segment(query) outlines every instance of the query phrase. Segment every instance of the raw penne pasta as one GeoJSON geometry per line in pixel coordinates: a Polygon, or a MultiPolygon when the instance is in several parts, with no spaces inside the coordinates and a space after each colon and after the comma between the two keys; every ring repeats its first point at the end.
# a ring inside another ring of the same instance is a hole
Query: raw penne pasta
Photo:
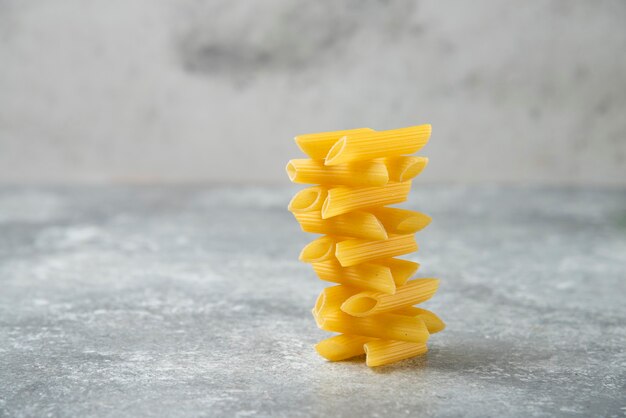
{"type": "Polygon", "coordinates": [[[427,143],[431,133],[431,126],[430,124],[411,127],[384,131],[347,134],[339,139],[330,149],[325,159],[325,165],[331,165],[366,160],[382,157],[389,157],[415,153],[427,143]]]}
{"type": "Polygon", "coordinates": [[[366,291],[355,294],[346,300],[341,306],[341,310],[350,315],[358,317],[364,317],[394,311],[401,308],[421,303],[431,298],[435,293],[438,287],[439,279],[427,278],[415,279],[408,282],[403,286],[396,288],[395,294],[391,295],[378,292],[366,291]]]}
{"type": "Polygon", "coordinates": [[[366,362],[367,366],[372,367],[380,366],[392,363],[426,353],[427,349],[426,343],[416,343],[401,341],[378,340],[374,340],[364,344],[364,350],[366,354],[366,362]]]}
{"type": "Polygon", "coordinates": [[[313,311],[314,317],[317,319],[330,312],[338,311],[342,303],[351,296],[358,292],[358,289],[342,285],[326,288],[321,292],[316,301],[313,311]]]}
{"type": "Polygon", "coordinates": [[[425,353],[429,336],[446,328],[444,322],[432,312],[411,305],[428,300],[437,291],[438,279],[411,279],[420,266],[417,262],[393,258],[418,250],[414,234],[428,225],[432,219],[423,213],[385,206],[407,201],[412,179],[419,175],[428,164],[428,158],[408,155],[418,151],[428,142],[431,131],[430,124],[380,132],[365,128],[295,136],[296,143],[309,158],[292,159],[287,163],[286,172],[292,182],[313,185],[295,194],[288,206],[303,231],[323,235],[305,246],[299,255],[300,260],[310,263],[320,279],[338,284],[322,290],[311,312],[319,328],[339,334],[319,342],[314,348],[321,356],[331,361],[339,361],[366,354],[366,364],[372,368],[425,353]]]}
{"type": "Polygon", "coordinates": [[[373,240],[382,240],[388,238],[386,230],[382,223],[372,214],[367,212],[359,211],[334,217],[327,219],[322,219],[320,211],[311,211],[309,212],[298,212],[293,214],[300,224],[302,230],[306,232],[358,238],[373,240]]]}
{"type": "Polygon", "coordinates": [[[335,259],[334,255],[336,248],[336,240],[329,236],[323,236],[307,244],[300,253],[299,260],[310,263],[315,263],[335,259]]]}
{"type": "Polygon", "coordinates": [[[382,339],[416,342],[425,342],[429,339],[429,334],[424,322],[421,318],[400,315],[386,314],[364,317],[355,317],[347,314],[337,309],[333,309],[327,308],[314,315],[318,327],[327,331],[342,333],[348,333],[382,339]]]}
{"type": "Polygon", "coordinates": [[[327,197],[328,189],[320,186],[314,186],[301,190],[292,197],[287,209],[293,213],[312,211],[319,211],[322,207],[327,197]]]}
{"type": "Polygon", "coordinates": [[[365,353],[364,348],[364,344],[373,340],[374,338],[355,335],[340,334],[321,341],[317,344],[315,346],[316,351],[323,357],[331,361],[338,361],[348,359],[365,353]]]}
{"type": "Polygon", "coordinates": [[[329,185],[364,186],[382,186],[388,183],[389,177],[385,163],[378,161],[357,162],[332,166],[325,166],[323,160],[301,159],[293,159],[288,162],[286,170],[291,181],[295,183],[303,183],[329,185]]]}
{"type": "Polygon", "coordinates": [[[368,132],[373,132],[373,130],[369,128],[356,128],[358,129],[345,130],[299,135],[294,138],[297,145],[303,152],[313,159],[324,159],[331,147],[335,144],[337,140],[346,135],[358,134],[368,132]]]}
{"type": "Polygon", "coordinates": [[[383,258],[393,257],[417,251],[418,247],[413,234],[401,235],[390,236],[387,240],[369,241],[367,240],[353,239],[344,240],[336,244],[335,255],[342,266],[347,267],[366,262],[383,258]]]}
{"type": "Polygon", "coordinates": [[[389,294],[395,293],[396,288],[395,279],[390,268],[382,264],[366,263],[361,264],[350,267],[342,267],[336,259],[332,259],[326,261],[314,263],[312,265],[315,272],[321,280],[338,283],[348,286],[376,291],[389,294]]]}
{"type": "Polygon", "coordinates": [[[394,234],[407,234],[414,233],[426,227],[431,222],[432,218],[422,213],[404,209],[384,207],[370,209],[369,212],[375,215],[384,226],[387,233],[394,234]]]}
{"type": "Polygon", "coordinates": [[[381,260],[372,261],[372,264],[377,264],[389,267],[391,271],[392,276],[396,286],[397,287],[404,285],[407,281],[419,268],[421,264],[414,262],[400,259],[392,258],[381,260]]]}
{"type": "Polygon", "coordinates": [[[441,331],[445,328],[445,324],[437,315],[432,312],[428,310],[415,307],[411,306],[392,311],[392,313],[401,315],[412,316],[418,316],[423,319],[430,334],[433,334],[441,331]]]}
{"type": "Polygon", "coordinates": [[[322,206],[322,216],[324,219],[361,209],[369,208],[402,202],[406,200],[411,186],[410,182],[402,183],[389,183],[385,186],[379,187],[369,187],[355,188],[343,186],[335,187],[328,190],[328,193],[322,206]]]}
{"type": "Polygon", "coordinates": [[[420,174],[427,165],[429,160],[425,157],[403,156],[391,157],[384,159],[389,175],[389,179],[397,182],[401,182],[413,179],[420,174]]]}

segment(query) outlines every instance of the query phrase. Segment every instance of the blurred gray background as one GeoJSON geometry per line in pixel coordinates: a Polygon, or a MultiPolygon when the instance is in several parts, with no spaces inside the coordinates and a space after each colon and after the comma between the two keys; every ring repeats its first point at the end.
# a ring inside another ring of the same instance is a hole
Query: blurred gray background
{"type": "Polygon", "coordinates": [[[434,126],[432,141],[422,152],[432,160],[422,179],[429,182],[468,183],[480,182],[585,185],[626,185],[626,1],[535,1],[531,2],[473,1],[305,1],[75,0],[0,0],[0,183],[231,182],[285,183],[284,162],[300,155],[292,140],[294,134],[358,127],[388,129],[429,122],[434,126]]]}

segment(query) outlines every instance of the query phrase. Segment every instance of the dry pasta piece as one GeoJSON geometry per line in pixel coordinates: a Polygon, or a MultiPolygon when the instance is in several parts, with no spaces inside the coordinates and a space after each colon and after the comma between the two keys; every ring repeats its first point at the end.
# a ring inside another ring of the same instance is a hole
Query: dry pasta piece
{"type": "Polygon", "coordinates": [[[427,352],[427,347],[425,343],[414,343],[401,341],[375,340],[369,342],[364,345],[364,350],[366,353],[366,362],[367,366],[372,367],[380,366],[392,363],[409,358],[424,354],[427,352]]]}
{"type": "Polygon", "coordinates": [[[361,318],[351,316],[344,313],[339,308],[343,302],[359,290],[341,285],[324,289],[320,294],[312,311],[314,317],[319,328],[329,331],[341,333],[346,333],[377,338],[417,342],[426,342],[430,336],[423,320],[419,317],[415,317],[391,314],[384,314],[361,318]]]}
{"type": "Polygon", "coordinates": [[[358,292],[358,289],[343,285],[339,285],[326,288],[321,292],[316,301],[313,311],[313,316],[317,319],[329,312],[338,311],[342,303],[348,298],[358,292]]]}
{"type": "Polygon", "coordinates": [[[350,239],[339,242],[336,245],[335,254],[341,265],[347,267],[377,259],[393,257],[417,251],[418,247],[413,234],[399,235],[391,236],[386,240],[371,241],[356,239],[350,239]]]}
{"type": "Polygon", "coordinates": [[[407,307],[392,311],[391,313],[409,316],[418,316],[423,319],[430,334],[433,334],[442,331],[446,326],[444,322],[434,313],[428,310],[416,307],[407,307]]]}
{"type": "Polygon", "coordinates": [[[384,226],[386,231],[391,234],[405,234],[414,233],[426,227],[432,220],[429,216],[419,212],[404,209],[384,207],[370,209],[369,211],[377,217],[384,226]]]}
{"type": "Polygon", "coordinates": [[[294,159],[289,161],[286,167],[287,174],[292,182],[299,183],[356,186],[382,186],[388,183],[389,177],[387,170],[387,166],[381,161],[369,161],[335,165],[336,166],[325,166],[322,160],[300,159],[294,159]]]}
{"type": "Polygon", "coordinates": [[[383,224],[371,213],[359,211],[341,215],[327,219],[322,219],[320,211],[305,212],[293,213],[299,223],[303,231],[313,233],[334,235],[374,240],[381,240],[389,238],[383,224]]]}
{"type": "Polygon", "coordinates": [[[300,253],[299,260],[304,262],[315,263],[335,259],[334,254],[336,250],[336,240],[329,236],[325,236],[318,238],[306,245],[300,253]]]}
{"type": "Polygon", "coordinates": [[[390,295],[378,292],[367,291],[361,292],[347,299],[341,306],[341,310],[353,316],[362,317],[379,314],[396,310],[400,308],[421,303],[431,298],[435,293],[438,287],[439,280],[432,278],[425,278],[411,280],[405,285],[397,288],[395,295],[390,295]]]}
{"type": "Polygon", "coordinates": [[[415,153],[427,143],[432,129],[430,124],[423,125],[384,131],[347,134],[339,139],[330,149],[325,159],[325,165],[333,165],[350,162],[368,160],[383,157],[389,157],[415,153]]]}
{"type": "Polygon", "coordinates": [[[321,186],[314,186],[299,191],[291,200],[288,206],[288,210],[294,213],[313,211],[319,211],[322,207],[327,197],[328,189],[321,186]]]}
{"type": "Polygon", "coordinates": [[[347,314],[337,309],[332,309],[328,307],[317,313],[313,310],[314,317],[319,328],[328,331],[342,333],[348,333],[382,339],[407,341],[414,342],[425,342],[429,339],[429,334],[424,322],[420,317],[414,317],[391,314],[384,314],[366,317],[355,317],[347,314]]]}
{"type": "Polygon", "coordinates": [[[395,279],[390,268],[382,264],[366,263],[361,264],[350,267],[342,267],[336,259],[333,259],[312,264],[314,270],[320,279],[327,281],[343,284],[348,286],[377,291],[384,293],[391,294],[395,293],[396,288],[395,279]]]}
{"type": "Polygon", "coordinates": [[[429,161],[427,157],[401,156],[397,157],[390,157],[384,159],[389,175],[389,179],[393,181],[401,182],[413,179],[420,174],[427,165],[429,161]]]}
{"type": "Polygon", "coordinates": [[[364,348],[364,344],[372,340],[374,338],[355,335],[340,334],[321,341],[317,344],[315,346],[316,351],[323,357],[331,361],[338,361],[348,359],[365,353],[364,348]]]}
{"type": "Polygon", "coordinates": [[[389,183],[385,186],[379,187],[369,187],[355,188],[344,186],[335,187],[330,189],[322,206],[322,216],[324,219],[361,209],[369,208],[402,202],[406,200],[411,186],[410,181],[401,183],[389,183]]]}
{"type": "Polygon", "coordinates": [[[386,266],[390,268],[396,287],[404,285],[408,280],[419,268],[421,264],[414,262],[400,259],[392,258],[381,260],[372,261],[372,264],[377,264],[386,266]]]}
{"type": "Polygon", "coordinates": [[[299,135],[294,138],[297,145],[307,155],[314,159],[324,159],[330,149],[335,143],[339,139],[343,136],[368,132],[373,132],[374,130],[367,128],[356,128],[358,129],[345,130],[308,134],[299,135]]]}

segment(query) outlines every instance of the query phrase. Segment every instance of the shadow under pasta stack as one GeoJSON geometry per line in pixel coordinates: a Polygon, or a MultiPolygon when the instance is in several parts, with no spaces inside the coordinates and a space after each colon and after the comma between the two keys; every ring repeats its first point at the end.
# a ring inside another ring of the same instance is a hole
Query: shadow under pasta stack
{"type": "Polygon", "coordinates": [[[315,347],[319,354],[332,362],[366,354],[366,364],[372,368],[426,353],[429,336],[444,329],[445,325],[435,313],[413,306],[432,298],[438,287],[438,278],[417,278],[409,280],[420,266],[416,262],[395,258],[418,250],[415,233],[427,226],[431,220],[427,215],[413,211],[385,206],[405,202],[411,189],[411,181],[427,166],[428,158],[408,155],[417,152],[428,142],[431,132],[430,124],[377,132],[367,128],[302,135],[295,137],[296,144],[311,158],[290,160],[286,169],[291,182],[316,185],[300,191],[292,199],[288,208],[300,224],[303,231],[323,235],[307,245],[300,254],[300,260],[310,263],[320,279],[339,284],[327,288],[320,294],[313,309],[313,315],[320,329],[340,334],[319,342],[315,347]]]}

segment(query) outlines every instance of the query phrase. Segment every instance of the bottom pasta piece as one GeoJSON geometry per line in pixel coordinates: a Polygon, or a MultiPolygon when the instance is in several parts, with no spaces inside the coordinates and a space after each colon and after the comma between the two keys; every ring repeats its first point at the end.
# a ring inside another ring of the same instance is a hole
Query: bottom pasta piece
{"type": "Polygon", "coordinates": [[[340,334],[324,340],[315,345],[316,351],[323,357],[331,361],[340,361],[364,354],[364,344],[371,341],[375,340],[374,338],[362,336],[344,334],[340,334]]]}
{"type": "Polygon", "coordinates": [[[323,357],[330,361],[340,361],[366,354],[366,364],[370,367],[374,367],[386,365],[426,353],[427,349],[426,343],[415,343],[402,341],[386,340],[354,335],[340,334],[321,341],[315,347],[316,351],[323,357]]]}
{"type": "MultiPolygon", "coordinates": [[[[366,336],[347,334],[339,334],[321,341],[315,345],[315,349],[321,356],[330,361],[340,361],[366,354],[366,364],[370,367],[382,366],[427,353],[426,343],[384,339],[366,336]]],[[[417,317],[424,321],[429,334],[433,334],[442,331],[445,327],[445,323],[435,314],[428,310],[411,306],[391,312],[396,315],[411,317],[417,317]]],[[[317,319],[325,314],[326,304],[335,305],[350,294],[350,289],[343,286],[338,286],[328,289],[322,294],[327,297],[314,310],[314,315],[317,319]]]]}
{"type": "Polygon", "coordinates": [[[389,364],[423,354],[427,353],[427,348],[426,343],[415,343],[402,341],[376,340],[364,343],[364,350],[366,354],[366,362],[367,366],[372,367],[380,366],[389,364]]]}

